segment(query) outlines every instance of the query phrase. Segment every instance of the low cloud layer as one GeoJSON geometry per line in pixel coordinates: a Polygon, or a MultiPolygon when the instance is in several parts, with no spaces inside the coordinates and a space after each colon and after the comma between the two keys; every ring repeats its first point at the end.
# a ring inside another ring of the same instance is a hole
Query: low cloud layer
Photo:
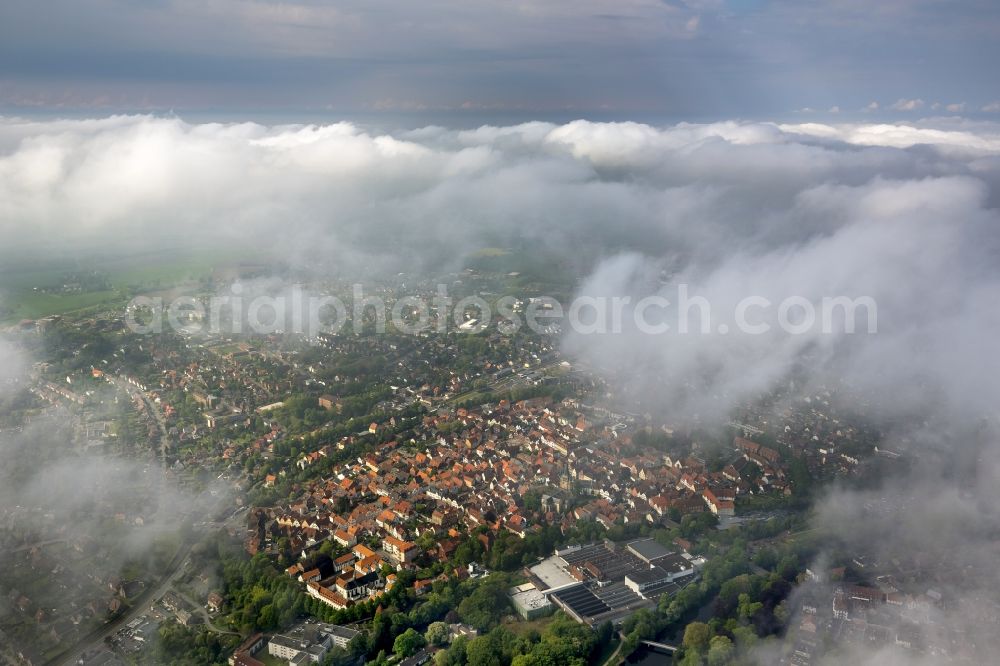
{"type": "Polygon", "coordinates": [[[412,256],[411,247],[446,255],[522,238],[559,248],[571,234],[610,248],[622,247],[654,252],[730,254],[733,242],[769,244],[803,240],[836,223],[829,210],[816,219],[792,219],[805,193],[818,187],[861,187],[879,180],[911,182],[952,177],[980,180],[993,205],[1000,147],[1000,127],[961,121],[911,125],[778,125],[767,123],[684,124],[662,129],[634,123],[534,123],[457,132],[433,127],[408,132],[378,133],[347,123],[319,126],[263,126],[249,123],[192,125],[174,117],[118,116],[95,120],[38,122],[8,118],[0,121],[0,236],[7,246],[59,239],[134,243],[170,237],[210,242],[249,241],[280,249],[299,261],[310,254],[335,262],[385,266],[412,256]]]}
{"type": "Polygon", "coordinates": [[[939,408],[974,415],[993,409],[1000,387],[992,333],[1000,322],[992,304],[1000,297],[1000,281],[995,264],[999,218],[987,205],[987,186],[968,175],[903,181],[880,179],[857,186],[822,184],[800,191],[786,210],[775,212],[763,237],[751,239],[734,229],[725,251],[685,263],[664,286],[649,280],[660,260],[633,254],[604,262],[582,287],[582,294],[630,294],[634,301],[653,293],[671,300],[672,331],[678,331],[679,285],[711,308],[708,331],[701,335],[702,309],[691,306],[689,334],[649,335],[636,330],[609,336],[571,335],[568,348],[614,370],[626,385],[640,393],[654,390],[669,413],[679,420],[694,413],[718,420],[733,406],[771,389],[804,363],[812,380],[840,380],[900,413],[926,408],[930,400],[939,408]],[[803,330],[780,328],[780,304],[789,298],[809,303],[816,313],[816,324],[803,330]],[[848,334],[843,312],[832,308],[828,329],[823,329],[824,299],[870,300],[871,305],[859,305],[853,317],[854,334],[848,334]],[[740,301],[758,298],[745,319],[770,329],[759,334],[742,334],[732,322],[740,301]],[[765,240],[779,228],[793,236],[783,242],[765,240]]]}
{"type": "Polygon", "coordinates": [[[174,117],[120,116],[85,121],[0,120],[0,236],[7,247],[59,240],[111,248],[181,239],[224,248],[229,241],[269,249],[294,265],[324,267],[356,277],[366,272],[461,266],[464,255],[485,246],[542,247],[573,263],[584,276],[579,294],[666,295],[674,302],[679,284],[711,303],[713,321],[708,335],[569,336],[566,349],[601,366],[610,364],[633,387],[666,378],[673,388],[660,393],[673,415],[718,413],[777,382],[805,358],[816,377],[832,374],[874,394],[895,395],[907,410],[943,396],[941,407],[975,413],[989,408],[1000,391],[992,334],[1000,317],[990,305],[1000,297],[998,206],[1000,199],[1000,126],[951,118],[907,124],[786,124],[731,122],[658,128],[636,123],[537,123],[457,131],[437,127],[383,134],[346,123],[321,126],[195,125],[174,117]],[[871,298],[877,303],[878,335],[770,334],[751,336],[719,333],[716,316],[726,325],[740,300],[751,295],[776,304],[793,295],[819,306],[824,297],[871,298]]]}
{"type": "Polygon", "coordinates": [[[1000,126],[951,118],[907,124],[786,124],[731,122],[658,128],[636,123],[536,123],[458,131],[435,127],[381,134],[347,123],[320,126],[194,125],[177,118],[120,116],[85,121],[0,120],[0,237],[7,247],[60,240],[113,250],[121,243],[153,246],[171,238],[224,248],[229,242],[266,248],[294,265],[335,270],[350,276],[430,267],[460,267],[465,254],[485,246],[541,247],[575,265],[582,278],[580,295],[676,296],[679,285],[710,302],[710,334],[651,336],[627,330],[620,336],[568,336],[567,350],[617,373],[627,386],[648,391],[666,379],[657,395],[672,417],[713,417],[781,380],[797,365],[807,361],[813,377],[835,376],[873,395],[891,395],[904,411],[932,402],[944,409],[978,414],[995,404],[1000,373],[992,341],[1000,316],[992,306],[1000,296],[998,205],[1000,201],[1000,126]],[[739,302],[752,295],[775,305],[747,311],[773,324],[779,302],[798,296],[820,308],[823,297],[872,298],[877,305],[878,334],[833,335],[817,331],[739,336],[731,318],[739,302]]]}
{"type": "Polygon", "coordinates": [[[23,424],[0,429],[0,532],[3,536],[0,554],[6,569],[0,584],[0,631],[22,631],[26,617],[41,617],[62,627],[62,634],[40,632],[29,641],[32,650],[60,644],[69,645],[106,620],[126,598],[130,600],[154,583],[177,552],[184,555],[185,534],[196,521],[211,519],[218,506],[225,506],[226,488],[213,486],[209,491],[184,486],[151,457],[119,455],[114,437],[97,447],[82,443],[80,417],[56,406],[31,413],[23,424]]]}
{"type": "Polygon", "coordinates": [[[0,399],[2,399],[17,389],[27,368],[24,355],[17,347],[7,340],[0,338],[0,399]]]}
{"type": "MultiPolygon", "coordinates": [[[[195,125],[173,118],[119,117],[82,121],[0,120],[0,241],[17,246],[54,238],[98,242],[109,248],[189,237],[203,244],[252,243],[272,249],[294,265],[325,268],[360,277],[364,272],[459,267],[466,253],[487,246],[544,248],[579,269],[579,297],[630,297],[620,335],[568,332],[563,345],[569,355],[606,374],[615,390],[646,410],[678,422],[722,422],[734,407],[795,380],[800,391],[835,382],[879,419],[898,446],[918,452],[917,473],[884,493],[914,495],[922,519],[873,519],[873,531],[855,530],[870,498],[851,493],[832,496],[819,521],[879,554],[899,549],[936,554],[940,535],[962,547],[957,557],[967,572],[986,571],[995,554],[973,517],[992,527],[996,515],[978,508],[996,506],[996,470],[1000,468],[994,416],[1000,395],[1000,361],[995,341],[1000,319],[1000,125],[950,118],[901,124],[786,124],[731,122],[658,128],[635,123],[538,123],[460,131],[438,128],[382,133],[345,123],[323,126],[195,125]],[[791,296],[820,307],[824,298],[869,298],[877,306],[877,333],[867,333],[865,312],[848,335],[841,315],[828,332],[815,328],[792,334],[778,326],[776,307],[791,296]],[[659,296],[676,305],[681,287],[711,308],[708,330],[701,334],[697,308],[684,317],[666,307],[661,323],[673,324],[671,333],[645,334],[629,321],[642,297],[659,296]],[[742,332],[732,317],[747,296],[765,300],[747,318],[772,327],[761,335],[742,332]],[[688,335],[676,330],[690,319],[688,335]]],[[[964,586],[952,585],[961,609],[979,603],[964,586]]],[[[954,627],[970,616],[959,609],[940,622],[954,627]]],[[[996,576],[983,578],[982,590],[1000,591],[996,576]]]]}

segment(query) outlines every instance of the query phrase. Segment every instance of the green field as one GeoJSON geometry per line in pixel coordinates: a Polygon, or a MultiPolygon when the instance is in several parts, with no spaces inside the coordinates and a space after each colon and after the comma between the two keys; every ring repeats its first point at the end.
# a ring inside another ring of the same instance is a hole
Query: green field
{"type": "Polygon", "coordinates": [[[241,261],[259,260],[257,253],[241,251],[210,252],[205,250],[169,249],[107,257],[96,256],[85,258],[60,256],[44,257],[4,257],[0,264],[0,323],[10,323],[25,319],[35,319],[51,315],[73,313],[97,307],[123,304],[134,293],[195,283],[217,271],[233,267],[241,261]],[[58,292],[68,274],[95,272],[107,278],[107,288],[77,292],[58,292]]]}
{"type": "Polygon", "coordinates": [[[47,294],[28,291],[11,293],[4,301],[5,307],[0,321],[17,321],[27,319],[35,319],[47,316],[74,312],[100,305],[109,305],[124,299],[121,292],[111,290],[72,294],[47,294]]]}

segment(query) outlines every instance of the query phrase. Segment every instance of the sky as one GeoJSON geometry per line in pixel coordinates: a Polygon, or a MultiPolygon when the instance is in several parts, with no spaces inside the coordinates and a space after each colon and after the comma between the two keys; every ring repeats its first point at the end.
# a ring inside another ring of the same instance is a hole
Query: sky
{"type": "Polygon", "coordinates": [[[428,0],[420,3],[371,0],[273,2],[262,0],[6,0],[0,7],[0,109],[8,113],[62,113],[86,111],[173,111],[190,113],[373,116],[395,114],[463,118],[541,117],[554,118],[705,119],[847,114],[911,117],[921,114],[1000,114],[1000,86],[994,64],[1000,60],[1000,4],[989,0],[716,0],[428,0]]]}

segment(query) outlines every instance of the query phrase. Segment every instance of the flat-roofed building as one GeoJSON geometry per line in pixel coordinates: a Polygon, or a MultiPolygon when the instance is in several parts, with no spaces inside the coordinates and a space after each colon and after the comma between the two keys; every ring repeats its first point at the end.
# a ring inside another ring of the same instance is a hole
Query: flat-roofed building
{"type": "Polygon", "coordinates": [[[654,560],[670,555],[671,551],[653,539],[644,539],[642,540],[634,541],[627,544],[627,549],[632,553],[647,563],[652,564],[654,560]]]}
{"type": "Polygon", "coordinates": [[[547,596],[536,588],[531,582],[511,588],[508,592],[515,609],[524,620],[532,620],[546,615],[553,611],[554,606],[547,596]]]}

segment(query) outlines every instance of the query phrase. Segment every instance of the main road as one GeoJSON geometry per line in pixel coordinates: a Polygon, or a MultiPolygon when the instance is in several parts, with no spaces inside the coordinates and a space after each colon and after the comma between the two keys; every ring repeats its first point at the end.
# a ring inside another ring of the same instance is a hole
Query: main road
{"type": "MultiPolygon", "coordinates": [[[[123,626],[150,611],[157,600],[170,590],[184,572],[191,549],[202,536],[198,531],[192,530],[184,539],[156,585],[146,589],[135,598],[129,609],[117,617],[93,630],[63,652],[46,662],[46,666],[68,666],[76,663],[81,656],[103,647],[105,639],[109,638],[118,632],[123,626]]],[[[215,509],[215,521],[201,523],[202,528],[210,529],[230,521],[235,521],[241,510],[230,513],[230,508],[215,509]]],[[[209,627],[215,629],[214,625],[209,627]]]]}
{"type": "Polygon", "coordinates": [[[165,418],[156,404],[148,398],[145,392],[132,385],[126,380],[120,376],[111,378],[111,382],[117,387],[124,390],[131,397],[138,397],[146,406],[147,411],[155,420],[160,432],[160,452],[161,460],[165,463],[170,444],[165,418]]]}
{"type": "Polygon", "coordinates": [[[104,646],[104,641],[118,632],[121,627],[151,610],[156,600],[163,596],[177,580],[183,571],[187,558],[194,543],[194,539],[190,537],[183,542],[166,568],[165,573],[156,586],[144,590],[134,601],[130,609],[108,622],[96,628],[67,650],[45,663],[51,665],[66,666],[77,663],[80,657],[104,646]]]}

